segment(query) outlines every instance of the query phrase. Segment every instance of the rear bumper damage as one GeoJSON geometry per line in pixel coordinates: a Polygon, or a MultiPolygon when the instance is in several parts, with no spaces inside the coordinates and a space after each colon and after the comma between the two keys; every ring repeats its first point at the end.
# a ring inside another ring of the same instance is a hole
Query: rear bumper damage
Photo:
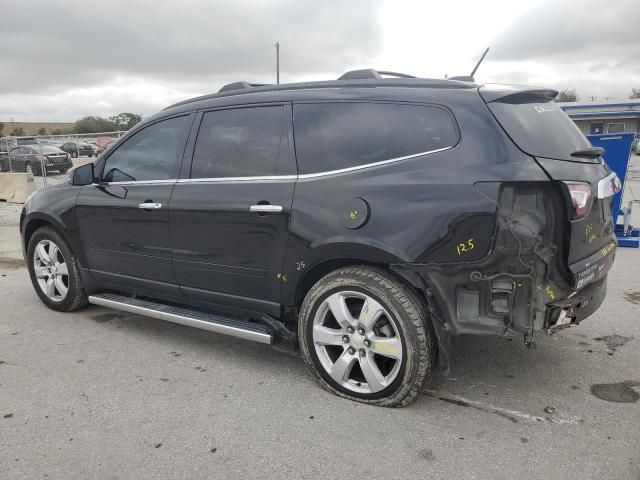
{"type": "Polygon", "coordinates": [[[607,274],[611,267],[615,256],[616,246],[612,231],[603,230],[598,237],[600,248],[590,256],[572,264],[567,264],[569,239],[561,226],[565,220],[557,207],[560,203],[548,185],[507,186],[503,189],[498,207],[496,225],[491,248],[481,260],[463,263],[417,263],[394,265],[393,269],[426,293],[431,313],[443,344],[450,335],[471,334],[504,334],[508,332],[523,335],[525,344],[531,345],[537,332],[552,333],[560,328],[579,323],[593,313],[603,302],[606,292],[607,274]]]}

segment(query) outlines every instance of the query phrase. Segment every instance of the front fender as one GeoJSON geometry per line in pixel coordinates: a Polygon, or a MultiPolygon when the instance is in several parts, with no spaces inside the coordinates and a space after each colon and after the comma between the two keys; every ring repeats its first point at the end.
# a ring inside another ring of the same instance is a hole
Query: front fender
{"type": "Polygon", "coordinates": [[[81,263],[84,264],[84,256],[79,241],[75,213],[76,200],[82,187],[63,186],[59,188],[53,188],[39,191],[32,195],[25,204],[21,217],[20,225],[23,253],[25,257],[29,239],[35,230],[45,225],[50,225],[57,230],[69,245],[81,263]]]}

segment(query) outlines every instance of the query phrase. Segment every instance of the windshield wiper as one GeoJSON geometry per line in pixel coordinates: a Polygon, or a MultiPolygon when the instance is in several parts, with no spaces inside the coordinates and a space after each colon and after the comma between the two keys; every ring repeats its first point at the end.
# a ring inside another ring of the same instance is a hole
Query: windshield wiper
{"type": "Polygon", "coordinates": [[[590,147],[575,151],[570,154],[573,157],[596,158],[603,155],[605,151],[602,147],[590,147]]]}

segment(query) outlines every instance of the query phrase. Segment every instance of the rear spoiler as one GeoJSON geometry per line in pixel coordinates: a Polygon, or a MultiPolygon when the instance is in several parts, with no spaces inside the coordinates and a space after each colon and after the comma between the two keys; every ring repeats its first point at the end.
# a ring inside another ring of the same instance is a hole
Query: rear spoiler
{"type": "Polygon", "coordinates": [[[478,89],[481,96],[486,103],[494,102],[515,104],[532,103],[546,103],[554,100],[558,94],[557,90],[518,85],[494,84],[485,84],[478,89]]]}

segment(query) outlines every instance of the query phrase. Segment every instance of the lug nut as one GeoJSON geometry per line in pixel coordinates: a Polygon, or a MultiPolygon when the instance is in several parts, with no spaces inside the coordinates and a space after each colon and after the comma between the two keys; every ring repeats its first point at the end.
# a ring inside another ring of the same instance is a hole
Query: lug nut
{"type": "Polygon", "coordinates": [[[355,348],[351,347],[348,348],[348,353],[352,355],[355,354],[356,351],[355,348]]]}
{"type": "Polygon", "coordinates": [[[342,336],[342,341],[345,343],[349,343],[349,337],[347,335],[343,335],[345,336],[342,336]]]}
{"type": "Polygon", "coordinates": [[[354,329],[352,326],[348,326],[350,327],[347,327],[347,331],[350,333],[354,333],[355,330],[354,329]]]}
{"type": "Polygon", "coordinates": [[[360,349],[359,351],[360,357],[365,357],[366,355],[366,351],[364,349],[360,349]]]}
{"type": "Polygon", "coordinates": [[[365,339],[364,342],[363,342],[366,347],[370,347],[371,345],[371,341],[367,339],[365,339]]]}
{"type": "Polygon", "coordinates": [[[358,333],[363,336],[365,335],[365,331],[364,328],[360,327],[359,329],[358,327],[358,333]]]}

